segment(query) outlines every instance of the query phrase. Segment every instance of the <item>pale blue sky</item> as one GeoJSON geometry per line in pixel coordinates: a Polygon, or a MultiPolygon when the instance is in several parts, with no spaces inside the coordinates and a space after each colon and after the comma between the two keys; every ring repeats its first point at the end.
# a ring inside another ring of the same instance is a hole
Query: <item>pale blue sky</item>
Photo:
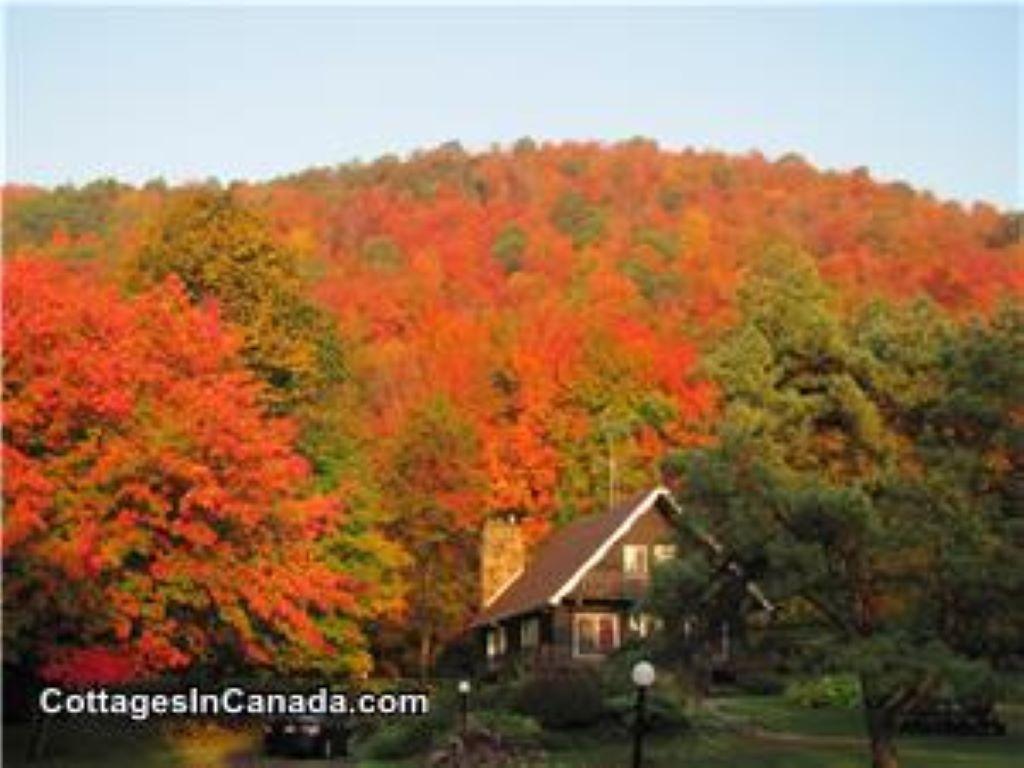
{"type": "Polygon", "coordinates": [[[6,156],[8,180],[49,184],[111,176],[134,183],[160,176],[172,181],[210,177],[259,179],[308,167],[406,152],[456,138],[470,149],[519,138],[617,140],[645,134],[667,147],[711,147],[737,152],[758,149],[772,157],[795,150],[820,166],[846,169],[865,164],[881,179],[902,179],[944,197],[1021,207],[1020,44],[1023,23],[1019,6],[885,9],[877,6],[814,8],[536,8],[364,9],[348,8],[8,8],[6,23],[6,156]]]}

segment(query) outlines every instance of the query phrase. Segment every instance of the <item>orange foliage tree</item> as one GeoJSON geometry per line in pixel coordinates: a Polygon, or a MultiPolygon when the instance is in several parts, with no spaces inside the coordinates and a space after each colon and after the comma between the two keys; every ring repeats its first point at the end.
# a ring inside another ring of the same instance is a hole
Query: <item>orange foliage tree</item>
{"type": "MultiPolygon", "coordinates": [[[[772,161],[756,152],[741,156],[691,150],[667,151],[651,141],[540,144],[525,139],[510,147],[471,155],[454,143],[408,156],[307,171],[263,184],[232,184],[230,199],[266,219],[266,227],[232,227],[238,238],[182,236],[190,228],[169,217],[169,247],[157,248],[156,279],[177,268],[196,300],[219,299],[226,317],[245,326],[244,306],[271,307],[267,302],[230,302],[230,287],[252,282],[251,253],[294,255],[287,279],[270,270],[267,295],[290,283],[290,299],[337,337],[344,381],[327,388],[313,387],[293,414],[301,425],[300,447],[313,463],[321,489],[346,488],[351,520],[333,554],[335,567],[378,584],[385,572],[401,573],[414,592],[416,571],[404,567],[379,530],[387,527],[416,559],[436,541],[452,563],[471,552],[482,517],[515,510],[534,541],[555,525],[603,507],[609,501],[657,481],[657,460],[671,449],[705,443],[716,418],[716,391],[699,377],[701,358],[715,350],[738,319],[736,293],[760,255],[779,242],[807,254],[836,293],[838,310],[847,318],[878,298],[901,301],[926,296],[956,322],[991,313],[1003,300],[1024,295],[1020,218],[987,205],[961,206],[899,184],[875,182],[865,170],[822,172],[792,153],[772,161]],[[437,401],[448,404],[439,425],[472,435],[478,462],[455,510],[442,487],[394,478],[437,401]],[[230,268],[206,282],[187,279],[190,268],[207,278],[231,251],[230,268]],[[376,560],[379,566],[352,571],[353,564],[376,560]]],[[[15,254],[96,261],[147,252],[140,234],[150,214],[173,214],[175,193],[165,189],[100,186],[49,191],[9,189],[4,216],[15,254]]],[[[464,568],[438,571],[437,586],[452,602],[448,614],[413,596],[410,610],[419,611],[432,645],[450,636],[477,601],[464,568]]],[[[246,355],[252,369],[265,372],[280,365],[296,336],[292,324],[250,324],[249,343],[260,341],[267,355],[246,355]]],[[[363,592],[359,603],[401,609],[400,588],[363,592]]],[[[253,317],[293,317],[260,310],[253,317]]],[[[34,496],[29,484],[16,495],[34,496]]]]}
{"type": "Polygon", "coordinates": [[[180,284],[173,279],[129,301],[85,274],[51,263],[16,261],[8,264],[4,278],[3,336],[5,355],[3,437],[4,465],[5,654],[36,666],[44,677],[73,682],[117,681],[200,663],[235,664],[245,662],[290,669],[324,668],[363,671],[369,663],[352,620],[325,633],[318,619],[355,612],[361,584],[329,568],[316,557],[315,538],[341,514],[337,500],[309,493],[309,466],[293,451],[294,427],[288,420],[267,418],[258,406],[262,385],[240,364],[239,337],[222,324],[214,307],[191,308],[180,284]]]}

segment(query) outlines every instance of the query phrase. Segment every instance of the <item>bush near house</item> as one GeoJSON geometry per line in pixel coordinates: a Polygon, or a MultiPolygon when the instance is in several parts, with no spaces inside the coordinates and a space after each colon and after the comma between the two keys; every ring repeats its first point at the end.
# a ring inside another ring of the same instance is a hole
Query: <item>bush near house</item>
{"type": "MultiPolygon", "coordinates": [[[[689,730],[691,726],[683,705],[679,699],[662,690],[655,689],[649,692],[645,705],[645,727],[648,732],[680,734],[689,730]]],[[[631,693],[614,697],[605,701],[609,712],[624,729],[631,731],[634,727],[636,707],[636,695],[631,693]]]]}
{"type": "Polygon", "coordinates": [[[833,674],[792,683],[786,689],[784,695],[788,702],[807,708],[837,708],[852,709],[861,706],[862,696],[859,681],[851,675],[833,674]]]}
{"type": "Polygon", "coordinates": [[[454,728],[457,722],[458,700],[451,686],[432,692],[430,713],[420,716],[394,718],[368,722],[368,733],[357,747],[358,754],[375,759],[401,759],[425,753],[442,740],[444,736],[454,728]]]}
{"type": "Polygon", "coordinates": [[[425,718],[397,720],[382,726],[370,735],[360,748],[360,753],[366,757],[374,759],[398,759],[410,757],[427,752],[435,742],[437,735],[437,724],[425,718]]]}
{"type": "Polygon", "coordinates": [[[740,675],[737,679],[735,685],[738,690],[747,694],[763,696],[775,696],[783,694],[787,687],[785,680],[780,675],[768,672],[740,675]]]}
{"type": "Polygon", "coordinates": [[[608,713],[598,675],[590,669],[566,669],[539,672],[527,678],[519,687],[515,702],[515,708],[518,712],[535,718],[543,727],[554,729],[591,726],[606,717],[608,713]]]}
{"type": "Polygon", "coordinates": [[[474,719],[486,730],[501,737],[505,742],[516,748],[539,748],[543,742],[543,730],[539,722],[533,717],[500,710],[485,710],[475,715],[474,719]]]}

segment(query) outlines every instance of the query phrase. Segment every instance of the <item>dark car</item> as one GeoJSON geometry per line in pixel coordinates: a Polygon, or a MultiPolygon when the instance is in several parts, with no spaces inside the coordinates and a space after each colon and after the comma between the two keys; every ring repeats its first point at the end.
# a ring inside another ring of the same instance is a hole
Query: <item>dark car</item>
{"type": "Polygon", "coordinates": [[[269,755],[319,757],[327,759],[347,755],[348,729],[345,723],[341,720],[324,716],[306,715],[304,716],[286,717],[267,722],[264,726],[264,750],[269,755]]]}

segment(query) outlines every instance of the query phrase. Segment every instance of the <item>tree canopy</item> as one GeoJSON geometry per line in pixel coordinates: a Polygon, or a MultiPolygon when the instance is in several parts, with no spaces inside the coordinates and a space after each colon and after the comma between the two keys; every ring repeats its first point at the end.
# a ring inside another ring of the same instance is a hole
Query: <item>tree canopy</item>
{"type": "MultiPolygon", "coordinates": [[[[835,297],[819,277],[811,259],[790,247],[770,246],[745,282],[739,299],[743,318],[705,363],[724,397],[714,445],[693,450],[684,457],[686,505],[702,511],[723,552],[713,553],[691,548],[695,562],[677,571],[675,594],[712,594],[712,581],[724,560],[738,565],[745,580],[754,580],[779,607],[779,621],[804,627],[805,663],[859,673],[876,767],[896,766],[894,735],[903,710],[946,685],[969,691],[990,682],[986,672],[1024,639],[1022,596],[1020,516],[1020,393],[1024,388],[1019,353],[1023,337],[1019,311],[1006,311],[988,323],[957,328],[926,301],[899,305],[872,303],[850,318],[837,314],[835,297]],[[980,611],[979,599],[989,600],[989,609],[980,611]]],[[[674,622],[688,621],[691,612],[663,586],[662,607],[674,622]]]]}
{"type": "Polygon", "coordinates": [[[344,514],[338,498],[314,492],[307,462],[294,450],[295,424],[265,415],[259,404],[264,386],[242,365],[239,336],[211,309],[191,309],[182,284],[172,279],[130,300],[54,264],[25,262],[8,265],[4,278],[5,649],[9,658],[34,658],[47,676],[60,680],[127,679],[217,659],[219,653],[231,652],[254,664],[293,669],[329,664],[344,671],[368,668],[358,629],[339,639],[320,630],[316,617],[353,616],[361,582],[322,563],[314,551],[317,535],[344,514]]]}
{"type": "MultiPolygon", "coordinates": [[[[747,569],[766,581],[790,557],[792,574],[771,587],[783,599],[802,591],[833,611],[863,594],[873,642],[898,624],[930,627],[939,617],[909,619],[911,596],[929,595],[926,605],[954,605],[961,634],[942,634],[950,654],[997,659],[1015,643],[1015,613],[974,611],[991,593],[986,574],[1000,570],[1000,606],[1014,604],[1019,522],[1019,305],[1024,290],[1019,215],[982,204],[967,208],[865,173],[821,172],[799,158],[665,150],[643,139],[613,144],[521,142],[475,154],[456,146],[312,170],[264,182],[175,187],[163,184],[4,189],[6,354],[4,422],[8,649],[28,650],[44,626],[59,627],[62,645],[76,633],[111,657],[138,637],[113,633],[119,596],[94,615],[78,607],[102,604],[100,588],[220,613],[217,636],[183,640],[186,626],[154,613],[168,659],[190,660],[218,646],[224,658],[252,659],[287,646],[287,663],[305,667],[341,657],[348,669],[418,670],[478,606],[468,568],[437,568],[433,586],[449,603],[432,602],[418,584],[417,557],[469,564],[485,516],[515,512],[533,543],[553,528],[657,482],[661,458],[681,450],[694,467],[687,486],[747,569]],[[271,569],[266,594],[290,595],[268,620],[230,590],[217,602],[205,592],[204,564],[245,548],[251,525],[253,559],[271,569]],[[146,547],[164,546],[188,574],[166,588],[143,578],[152,554],[110,554],[99,541],[127,542],[135,525],[146,547]],[[283,539],[289,541],[345,605],[322,606],[303,587],[285,588],[283,539]],[[190,541],[145,526],[174,525],[193,485],[218,489],[188,533],[213,539],[190,541]],[[58,576],[71,553],[97,550],[103,553],[100,579],[58,576]],[[121,510],[146,477],[155,482],[154,516],[123,516],[121,510]],[[239,498],[266,517],[216,523],[214,510],[239,498]],[[844,578],[866,573],[873,587],[826,579],[843,559],[844,578]],[[305,515],[322,515],[298,537],[281,533],[305,515]],[[265,628],[280,621],[286,636],[269,640],[265,628]]],[[[794,597],[786,609],[816,613],[794,597]]]]}

